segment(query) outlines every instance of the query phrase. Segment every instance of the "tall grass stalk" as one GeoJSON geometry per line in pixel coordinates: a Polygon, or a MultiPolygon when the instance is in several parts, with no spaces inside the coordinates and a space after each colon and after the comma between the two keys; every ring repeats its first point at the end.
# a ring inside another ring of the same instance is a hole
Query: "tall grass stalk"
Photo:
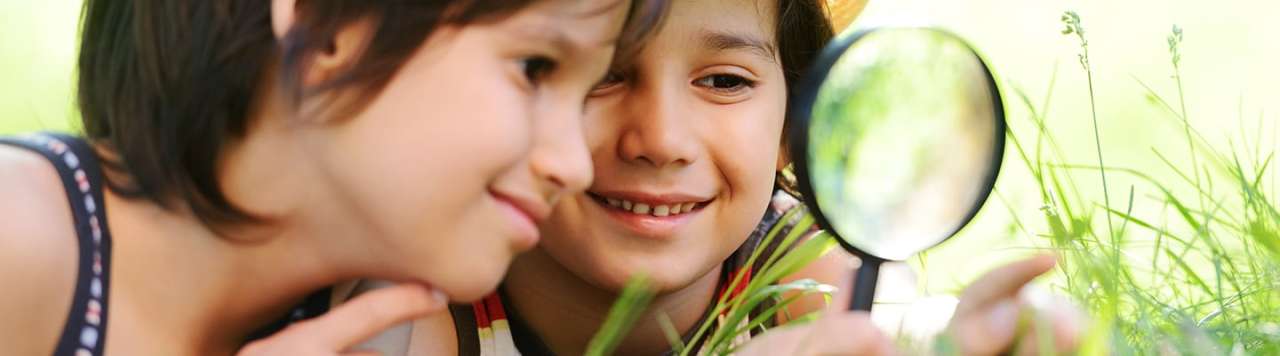
{"type": "MultiPolygon", "coordinates": [[[[1192,355],[1280,354],[1280,240],[1280,217],[1269,187],[1263,183],[1270,172],[1274,152],[1264,152],[1259,132],[1252,141],[1242,129],[1239,141],[1214,145],[1190,124],[1180,65],[1182,30],[1176,26],[1167,39],[1179,103],[1177,110],[1148,83],[1138,80],[1150,99],[1165,111],[1186,137],[1191,163],[1173,161],[1156,148],[1152,158],[1164,163],[1174,180],[1161,179],[1161,174],[1105,165],[1100,154],[1097,166],[1072,164],[1062,155],[1031,154],[1014,132],[1010,134],[1012,146],[1041,189],[1044,240],[1063,256],[1062,276],[1056,284],[1060,290],[1077,298],[1095,318],[1080,350],[1084,354],[1129,354],[1192,355]],[[1065,194],[1063,186],[1071,186],[1077,172],[1102,173],[1103,212],[1108,217],[1106,238],[1093,228],[1092,213],[1079,207],[1091,205],[1077,194],[1065,194]],[[1110,204],[1106,178],[1109,173],[1129,176],[1139,182],[1130,188],[1128,204],[1122,210],[1110,204]],[[1115,230],[1111,218],[1120,219],[1120,228],[1115,230]]],[[[1018,93],[1029,108],[1038,142],[1044,142],[1057,152],[1051,130],[1045,129],[1044,110],[1033,107],[1024,92],[1018,93]]],[[[1087,48],[1078,14],[1069,11],[1061,17],[1067,28],[1064,33],[1077,35],[1082,43],[1081,65],[1091,78],[1087,48]]],[[[1096,136],[1097,114],[1090,78],[1089,89],[1096,136]]],[[[1016,217],[1027,209],[1009,207],[1016,217]]],[[[1017,219],[1020,229],[1030,226],[1017,219]]]]}
{"type": "MultiPolygon", "coordinates": [[[[762,332],[769,328],[776,315],[785,315],[786,307],[804,295],[821,294],[830,297],[835,291],[835,287],[810,280],[800,280],[787,283],[778,283],[783,278],[797,272],[834,248],[837,244],[829,234],[820,233],[804,238],[815,222],[804,208],[794,209],[783,215],[752,252],[745,264],[749,266],[763,258],[764,262],[759,270],[751,271],[752,277],[747,279],[747,268],[734,274],[726,290],[735,290],[745,283],[738,294],[724,293],[706,313],[702,323],[696,326],[687,344],[681,337],[683,332],[674,328],[669,318],[659,312],[656,316],[658,323],[664,327],[664,333],[677,355],[725,355],[735,352],[745,334],[762,332]],[[795,221],[794,227],[786,234],[782,234],[782,222],[795,221]],[[779,246],[766,255],[765,246],[779,246]],[[763,307],[767,301],[773,302],[767,308],[763,307]]],[[[604,327],[592,338],[590,355],[608,355],[626,334],[647,306],[652,294],[643,281],[633,280],[612,307],[604,327]]],[[[814,314],[789,318],[789,323],[803,323],[814,319],[814,314]]]]}
{"type": "MultiPolygon", "coordinates": [[[[1081,19],[1075,11],[1069,11],[1063,14],[1062,20],[1066,26],[1062,33],[1066,35],[1076,34],[1080,42],[1081,52],[1078,56],[1078,60],[1086,75],[1094,135],[1097,157],[1102,184],[1105,208],[1111,209],[1109,187],[1107,183],[1106,170],[1102,150],[1101,139],[1093,78],[1093,72],[1089,55],[1089,45],[1081,19]]],[[[1111,236],[1116,236],[1111,218],[1107,216],[1108,229],[1111,236]]]]}

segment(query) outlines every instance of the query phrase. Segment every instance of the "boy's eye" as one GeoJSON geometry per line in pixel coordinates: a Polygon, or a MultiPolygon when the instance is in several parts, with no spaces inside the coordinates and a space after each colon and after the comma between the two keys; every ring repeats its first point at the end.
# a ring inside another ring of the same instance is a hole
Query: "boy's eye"
{"type": "Polygon", "coordinates": [[[556,69],[556,62],[549,58],[541,56],[533,56],[521,60],[524,74],[529,82],[536,86],[548,75],[556,69]]]}
{"type": "Polygon", "coordinates": [[[695,85],[708,88],[720,92],[733,92],[745,89],[754,86],[755,82],[740,76],[729,74],[713,74],[697,79],[694,83],[695,85]]]}

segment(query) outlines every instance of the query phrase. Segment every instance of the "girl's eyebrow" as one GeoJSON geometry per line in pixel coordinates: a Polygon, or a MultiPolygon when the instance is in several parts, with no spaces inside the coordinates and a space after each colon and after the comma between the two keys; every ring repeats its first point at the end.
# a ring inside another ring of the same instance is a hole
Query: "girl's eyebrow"
{"type": "Polygon", "coordinates": [[[771,43],[749,34],[741,34],[719,31],[703,30],[700,37],[703,47],[715,51],[740,50],[746,50],[772,63],[777,63],[775,46],[771,43]]]}
{"type": "MultiPolygon", "coordinates": [[[[572,12],[552,15],[554,21],[545,21],[528,24],[517,29],[517,34],[531,40],[544,41],[548,42],[561,53],[572,54],[580,54],[593,47],[614,44],[617,40],[617,36],[600,38],[598,44],[592,37],[575,36],[564,26],[564,22],[601,16],[629,2],[622,0],[611,0],[595,7],[582,10],[576,10],[572,12]]],[[[580,0],[562,0],[569,2],[576,2],[580,0]]]]}
{"type": "Polygon", "coordinates": [[[514,27],[510,33],[527,41],[548,43],[554,48],[556,52],[568,55],[581,55],[598,46],[613,45],[618,37],[610,37],[596,36],[602,38],[583,38],[580,33],[576,36],[559,24],[549,23],[532,23],[514,27]]]}

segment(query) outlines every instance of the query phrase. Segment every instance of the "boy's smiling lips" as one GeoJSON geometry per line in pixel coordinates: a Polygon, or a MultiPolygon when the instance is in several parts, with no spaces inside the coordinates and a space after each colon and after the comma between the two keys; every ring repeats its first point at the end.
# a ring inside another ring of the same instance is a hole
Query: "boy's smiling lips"
{"type": "Polygon", "coordinates": [[[610,190],[587,191],[586,196],[608,216],[636,235],[647,238],[665,240],[673,238],[677,229],[683,226],[702,211],[705,207],[713,202],[715,198],[679,193],[654,194],[632,191],[610,190]]]}

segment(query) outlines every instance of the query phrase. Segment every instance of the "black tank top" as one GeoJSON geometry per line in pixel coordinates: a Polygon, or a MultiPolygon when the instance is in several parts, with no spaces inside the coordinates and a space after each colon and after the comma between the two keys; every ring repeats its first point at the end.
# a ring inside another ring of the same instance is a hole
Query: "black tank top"
{"type": "MultiPolygon", "coordinates": [[[[12,137],[0,137],[0,144],[24,148],[40,154],[54,166],[61,180],[70,205],[79,247],[77,280],[67,319],[53,355],[58,356],[99,356],[104,355],[108,316],[111,256],[111,235],[108,227],[103,195],[104,179],[99,160],[89,144],[81,138],[57,133],[39,133],[12,137]]],[[[251,334],[249,341],[266,337],[294,322],[311,318],[327,312],[330,305],[331,288],[326,288],[312,294],[282,318],[251,334]]]]}
{"type": "Polygon", "coordinates": [[[25,148],[43,155],[55,168],[62,182],[70,205],[79,246],[77,277],[69,314],[55,350],[54,355],[101,355],[104,348],[108,315],[110,275],[111,239],[103,206],[102,173],[96,157],[89,145],[82,140],[69,136],[57,134],[34,134],[11,138],[0,137],[0,143],[25,148]]]}

